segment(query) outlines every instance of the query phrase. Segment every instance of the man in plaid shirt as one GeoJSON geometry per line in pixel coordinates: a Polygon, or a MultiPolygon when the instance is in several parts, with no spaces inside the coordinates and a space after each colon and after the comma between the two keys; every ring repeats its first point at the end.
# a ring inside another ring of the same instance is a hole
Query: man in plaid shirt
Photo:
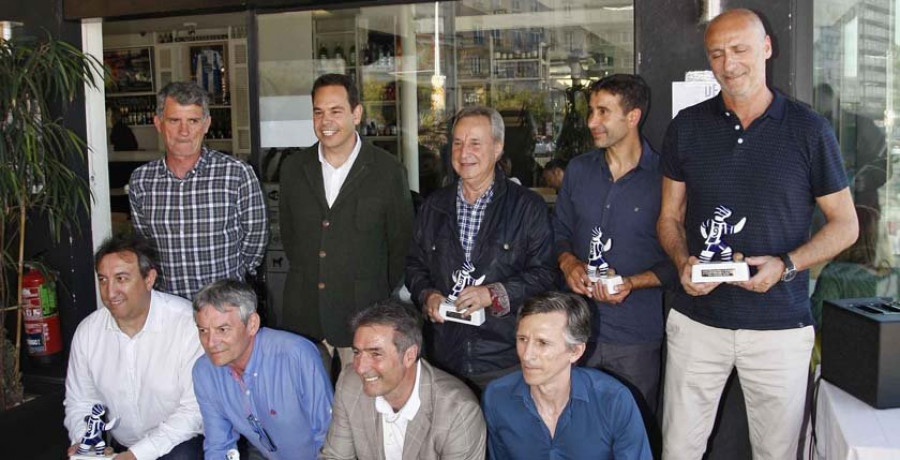
{"type": "Polygon", "coordinates": [[[263,196],[257,178],[249,165],[233,157],[204,147],[203,139],[210,125],[209,100],[206,92],[193,82],[174,82],[167,85],[157,95],[157,112],[154,123],[166,146],[166,157],[148,163],[135,170],[129,181],[129,196],[134,227],[137,233],[155,242],[160,256],[164,291],[190,299],[200,288],[214,281],[226,278],[243,279],[246,274],[254,274],[263,258],[268,235],[268,226],[263,196]]]}

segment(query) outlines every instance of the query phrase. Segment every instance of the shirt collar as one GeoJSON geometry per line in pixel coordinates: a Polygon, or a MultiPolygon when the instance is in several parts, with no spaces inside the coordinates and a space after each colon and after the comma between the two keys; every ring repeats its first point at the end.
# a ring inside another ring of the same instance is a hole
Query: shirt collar
{"type": "MultiPolygon", "coordinates": [[[[201,153],[199,158],[192,169],[185,175],[184,179],[188,179],[194,175],[200,173],[208,162],[209,152],[206,146],[201,147],[201,153]]],[[[175,178],[174,174],[167,167],[165,156],[159,162],[157,169],[157,176],[166,176],[170,175],[175,178]]]]}
{"type": "MultiPolygon", "coordinates": [[[[572,366],[570,377],[570,401],[574,399],[586,402],[590,400],[590,395],[587,378],[583,373],[581,369],[576,366],[572,366]]],[[[515,396],[521,398],[526,406],[536,407],[530,392],[530,386],[524,380],[523,375],[517,386],[510,392],[515,396]]]]}
{"type": "Polygon", "coordinates": [[[498,179],[496,175],[494,180],[485,192],[476,199],[475,203],[469,204],[465,199],[463,192],[462,180],[457,181],[457,201],[465,206],[472,207],[476,207],[482,205],[486,202],[489,203],[494,194],[494,189],[498,179]]]}
{"type": "Polygon", "coordinates": [[[652,148],[649,143],[646,139],[642,137],[642,151],[640,159],[638,165],[641,169],[653,169],[657,161],[658,156],[652,148]]]}
{"type": "MultiPolygon", "coordinates": [[[[158,332],[164,329],[159,318],[158,308],[153,308],[154,302],[158,303],[162,301],[159,297],[159,293],[155,289],[151,291],[151,297],[148,315],[142,328],[135,336],[146,331],[151,332],[158,332]]],[[[115,319],[109,311],[106,325],[106,329],[115,331],[122,332],[115,319]]]]}
{"type": "Polygon", "coordinates": [[[419,391],[421,374],[421,360],[417,360],[416,377],[413,390],[408,400],[399,411],[395,412],[388,402],[381,396],[375,397],[375,408],[377,412],[381,414],[390,422],[395,422],[400,419],[404,419],[410,421],[414,418],[420,407],[421,403],[419,395],[419,391]]]}
{"type": "Polygon", "coordinates": [[[260,347],[261,338],[265,332],[266,328],[260,327],[257,332],[253,339],[253,348],[251,351],[251,356],[244,370],[243,374],[246,375],[255,373],[260,365],[258,362],[259,360],[258,356],[260,347]]]}
{"type": "MultiPolygon", "coordinates": [[[[770,88],[773,94],[773,99],[767,108],[759,118],[772,117],[770,118],[779,119],[783,118],[786,102],[786,97],[779,90],[770,88]]],[[[733,112],[725,106],[723,97],[721,91],[716,97],[715,102],[715,106],[719,114],[724,117],[729,117],[733,115],[733,112]]]]}
{"type": "MultiPolygon", "coordinates": [[[[643,169],[655,169],[657,154],[653,149],[645,138],[641,137],[641,144],[642,148],[640,157],[636,168],[643,169]]],[[[598,156],[602,169],[609,170],[609,165],[606,159],[605,149],[599,149],[600,155],[598,156]]]]}
{"type": "Polygon", "coordinates": [[[348,158],[341,166],[336,168],[326,161],[322,149],[322,145],[320,141],[318,144],[317,150],[318,154],[318,158],[322,166],[330,168],[334,170],[340,170],[351,167],[355,161],[361,149],[361,139],[358,133],[356,133],[356,143],[348,158]]]}

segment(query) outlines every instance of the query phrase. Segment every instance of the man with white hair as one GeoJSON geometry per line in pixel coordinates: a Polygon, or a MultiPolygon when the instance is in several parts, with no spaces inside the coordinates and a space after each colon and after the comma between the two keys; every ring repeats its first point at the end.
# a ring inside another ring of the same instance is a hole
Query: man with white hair
{"type": "Polygon", "coordinates": [[[497,164],[503,152],[504,123],[500,114],[491,107],[472,106],[462,109],[456,116],[452,140],[452,165],[459,177],[458,182],[431,194],[423,205],[417,219],[406,267],[406,282],[414,301],[432,322],[426,330],[426,353],[435,365],[482,388],[493,379],[513,371],[517,366],[514,337],[515,319],[509,312],[517,310],[528,297],[551,288],[556,277],[551,248],[553,243],[548,210],[543,200],[535,193],[508,180],[497,164]],[[485,309],[485,322],[479,326],[446,322],[439,312],[440,303],[455,288],[460,290],[454,304],[459,315],[468,316],[485,309]],[[463,272],[473,280],[481,280],[482,284],[460,288],[453,278],[459,279],[463,272]]]}
{"type": "Polygon", "coordinates": [[[193,371],[194,386],[203,419],[205,436],[204,447],[206,459],[223,459],[228,451],[235,448],[239,435],[243,436],[267,458],[314,460],[323,443],[331,418],[332,388],[316,346],[302,337],[286,332],[260,327],[260,318],[256,311],[256,295],[248,285],[235,280],[220,280],[201,289],[194,298],[193,305],[199,338],[206,354],[196,361],[193,371]]]}

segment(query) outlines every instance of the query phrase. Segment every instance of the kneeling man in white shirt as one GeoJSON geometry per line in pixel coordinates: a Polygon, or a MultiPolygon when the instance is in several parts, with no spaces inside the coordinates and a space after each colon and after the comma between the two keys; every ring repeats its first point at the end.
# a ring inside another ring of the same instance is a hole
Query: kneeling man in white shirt
{"type": "Polygon", "coordinates": [[[72,444],[68,453],[73,455],[86,429],[85,417],[96,403],[106,406],[108,419],[119,418],[118,422],[111,431],[113,438],[111,445],[118,451],[117,460],[162,458],[168,460],[202,458],[202,418],[194,395],[191,370],[195,361],[202,353],[189,300],[153,290],[158,275],[154,249],[144,240],[131,237],[112,237],[103,243],[95,255],[95,265],[102,302],[105,307],[97,310],[80,323],[73,339],[66,378],[65,423],[72,444]]]}

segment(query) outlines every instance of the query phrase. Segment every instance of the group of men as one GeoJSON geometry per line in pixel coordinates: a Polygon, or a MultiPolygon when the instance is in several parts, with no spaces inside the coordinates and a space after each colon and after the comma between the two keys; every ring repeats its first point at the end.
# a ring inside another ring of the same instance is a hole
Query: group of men
{"type": "Polygon", "coordinates": [[[452,165],[460,180],[427,197],[414,221],[404,166],[357,134],[363,111],[353,81],[339,74],[317,78],[312,91],[316,146],[287,159],[281,170],[281,234],[290,264],[280,331],[261,327],[254,291],[239,280],[259,266],[267,237],[266,212],[258,182],[247,164],[201,146],[210,122],[206,95],[192,84],[173,83],[160,91],[155,123],[167,146],[166,157],[135,170],[129,190],[137,239],[112,238],[96,252],[96,269],[104,306],[81,323],[73,342],[67,379],[66,422],[75,452],[93,403],[103,403],[121,422],[112,432],[119,458],[194,458],[202,448],[207,458],[222,459],[242,437],[267,458],[485,458],[646,458],[652,457],[644,420],[658,408],[662,341],[667,340],[662,423],[663,458],[701,458],[725,381],[736,367],[745,396],[755,458],[793,458],[799,441],[813,333],[807,292],[808,268],[831,257],[856,240],[857,226],[838,147],[825,119],[766,85],[765,68],[773,47],[757,14],[739,9],[723,13],[709,24],[704,41],[710,65],[723,90],[718,97],[681,111],[669,127],[659,156],[638,131],[651,101],[648,87],[639,76],[613,75],[590,85],[588,124],[596,146],[568,163],[552,217],[539,195],[508,180],[497,165],[504,151],[504,119],[490,107],[466,107],[456,115],[451,139],[452,165]],[[690,273],[705,248],[705,221],[723,207],[747,220],[741,231],[728,235],[728,243],[753,270],[748,282],[696,283],[690,273]],[[318,341],[344,368],[333,391],[316,344],[293,333],[318,341]],[[390,298],[403,281],[426,321],[423,331],[415,311],[390,298]],[[458,317],[484,316],[479,326],[447,320],[440,306],[450,294],[458,317]],[[588,265],[622,277],[618,287],[591,281],[588,265]],[[827,223],[810,238],[808,231],[814,205],[821,209],[827,223]],[[676,291],[669,318],[664,318],[663,291],[676,291]],[[160,251],[158,266],[146,238],[160,251]]]}

